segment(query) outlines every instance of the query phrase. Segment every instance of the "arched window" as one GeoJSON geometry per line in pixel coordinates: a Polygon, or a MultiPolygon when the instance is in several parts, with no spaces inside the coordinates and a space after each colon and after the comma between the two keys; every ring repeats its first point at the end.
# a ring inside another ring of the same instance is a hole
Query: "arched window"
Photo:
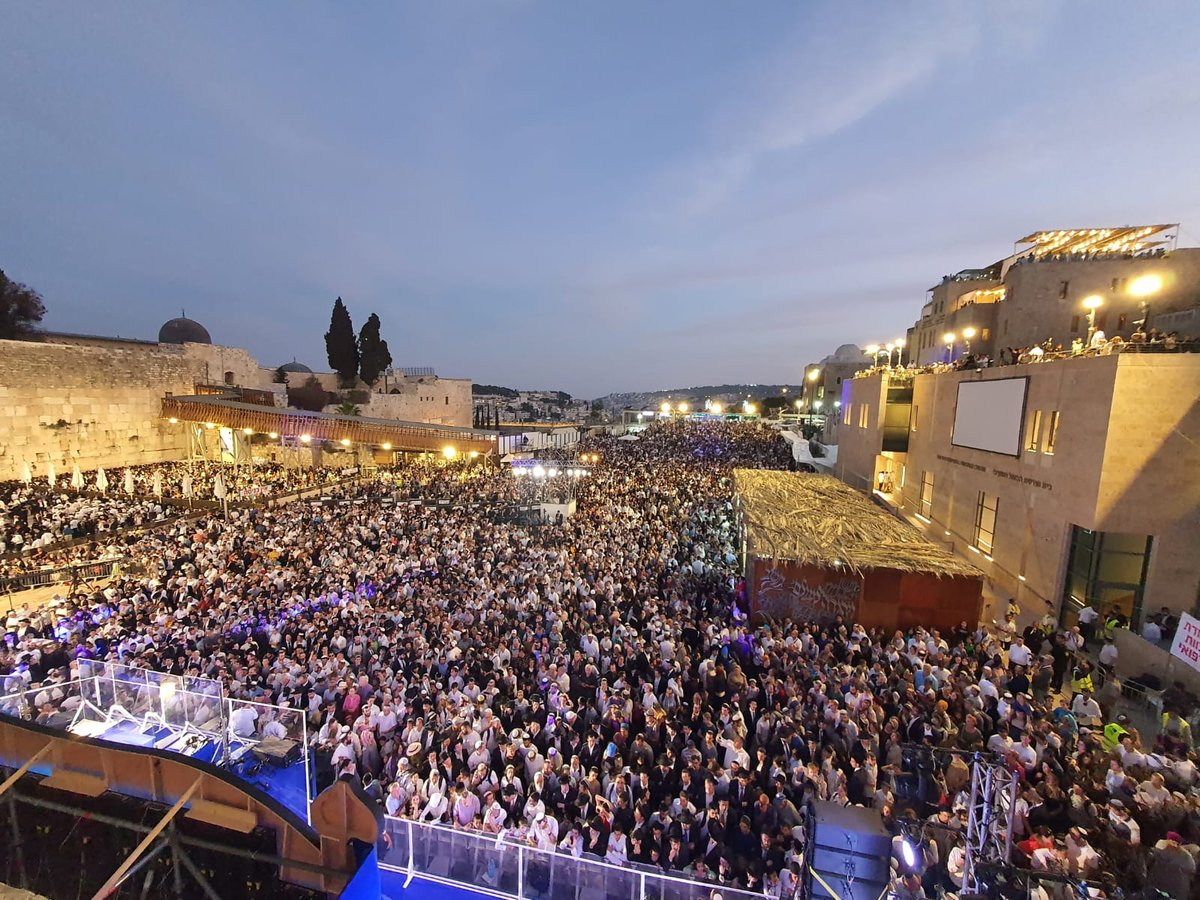
{"type": "Polygon", "coordinates": [[[234,371],[226,371],[224,374],[224,383],[227,385],[234,385],[234,371]]]}

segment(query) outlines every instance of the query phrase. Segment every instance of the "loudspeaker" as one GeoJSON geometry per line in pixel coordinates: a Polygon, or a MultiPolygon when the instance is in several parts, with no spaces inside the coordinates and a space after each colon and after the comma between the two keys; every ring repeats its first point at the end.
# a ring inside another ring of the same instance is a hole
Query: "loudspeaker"
{"type": "Polygon", "coordinates": [[[253,748],[253,754],[257,759],[269,762],[276,766],[283,767],[289,765],[299,759],[301,750],[300,743],[294,740],[273,738],[265,738],[253,748]]]}
{"type": "Polygon", "coordinates": [[[884,827],[881,816],[877,811],[860,807],[842,807],[829,801],[814,801],[811,813],[813,823],[808,858],[813,871],[821,877],[812,879],[812,898],[833,898],[830,888],[843,900],[877,900],[889,883],[890,871],[891,836],[884,827]],[[830,886],[825,888],[820,879],[830,886]]]}

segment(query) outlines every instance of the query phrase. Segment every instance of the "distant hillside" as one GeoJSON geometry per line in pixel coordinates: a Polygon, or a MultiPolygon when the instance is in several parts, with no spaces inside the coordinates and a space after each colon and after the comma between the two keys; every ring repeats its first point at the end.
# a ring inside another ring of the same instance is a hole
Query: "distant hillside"
{"type": "Polygon", "coordinates": [[[515,398],[519,395],[517,390],[499,386],[482,384],[472,384],[472,393],[476,396],[482,395],[495,396],[501,396],[509,398],[515,398]]]}

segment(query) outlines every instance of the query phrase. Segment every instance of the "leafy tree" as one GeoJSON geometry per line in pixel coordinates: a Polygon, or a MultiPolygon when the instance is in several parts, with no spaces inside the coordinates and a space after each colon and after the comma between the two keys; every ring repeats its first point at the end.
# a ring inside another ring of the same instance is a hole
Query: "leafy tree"
{"type": "Polygon", "coordinates": [[[324,389],[315,376],[310,376],[302,386],[294,388],[290,387],[287,390],[288,402],[290,406],[308,411],[319,412],[333,400],[333,395],[324,389]]]}
{"type": "Polygon", "coordinates": [[[393,362],[387,343],[380,335],[380,320],[377,314],[372,313],[364,325],[359,335],[358,346],[360,357],[360,378],[369,385],[374,385],[378,378],[393,362]]]}
{"type": "Polygon", "coordinates": [[[279,384],[287,384],[288,380],[287,377],[287,373],[283,371],[283,366],[281,365],[274,370],[273,382],[279,384]]]}
{"type": "Polygon", "coordinates": [[[359,349],[348,310],[339,295],[336,300],[332,311],[330,328],[325,337],[329,365],[338,374],[340,383],[352,386],[358,374],[360,354],[359,349]]]}
{"type": "Polygon", "coordinates": [[[0,269],[0,339],[18,339],[31,331],[33,325],[41,321],[46,311],[40,294],[35,290],[22,283],[10,280],[0,269]]]}
{"type": "Polygon", "coordinates": [[[338,414],[350,416],[359,416],[361,413],[359,406],[351,402],[342,402],[334,409],[338,414]]]}

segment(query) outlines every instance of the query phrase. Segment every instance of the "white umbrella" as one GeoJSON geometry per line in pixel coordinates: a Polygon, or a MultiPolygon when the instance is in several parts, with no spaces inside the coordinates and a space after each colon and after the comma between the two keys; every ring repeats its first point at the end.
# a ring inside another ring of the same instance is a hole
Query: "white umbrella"
{"type": "Polygon", "coordinates": [[[222,474],[218,472],[214,481],[213,492],[213,497],[219,500],[224,500],[227,495],[227,489],[222,474]]]}
{"type": "Polygon", "coordinates": [[[163,477],[161,471],[156,470],[152,480],[152,486],[155,496],[161,498],[163,494],[163,477]]]}
{"type": "Polygon", "coordinates": [[[183,478],[182,485],[183,496],[189,499],[193,497],[193,480],[191,474],[185,474],[183,478]]]}
{"type": "Polygon", "coordinates": [[[132,496],[135,489],[133,472],[127,467],[124,472],[124,490],[126,494],[132,496]]]}
{"type": "Polygon", "coordinates": [[[77,463],[73,468],[71,479],[71,487],[77,490],[82,490],[85,485],[84,477],[77,463]]]}
{"type": "Polygon", "coordinates": [[[32,484],[33,479],[32,470],[28,462],[24,461],[22,467],[21,482],[27,485],[32,484]]]}
{"type": "Polygon", "coordinates": [[[109,483],[105,470],[102,467],[97,470],[96,479],[96,486],[100,493],[106,493],[109,483]]]}

